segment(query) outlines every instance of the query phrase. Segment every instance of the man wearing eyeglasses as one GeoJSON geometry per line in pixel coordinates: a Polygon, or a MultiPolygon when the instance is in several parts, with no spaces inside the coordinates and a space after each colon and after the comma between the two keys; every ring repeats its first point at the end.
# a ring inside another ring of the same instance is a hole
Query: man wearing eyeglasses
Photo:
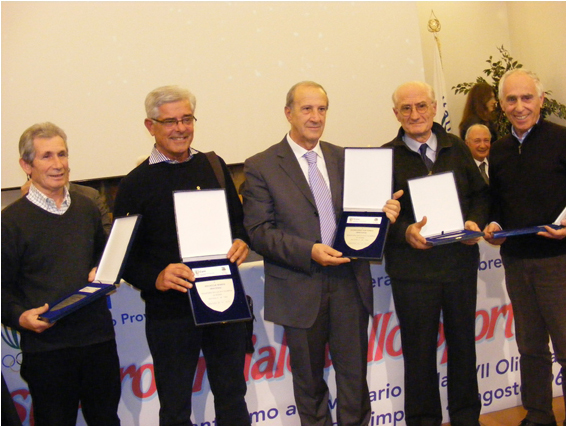
{"type": "MultiPolygon", "coordinates": [[[[181,262],[175,221],[173,191],[220,188],[221,184],[207,156],[191,147],[194,136],[196,99],[188,90],[175,86],[164,86],[151,91],[145,100],[146,113],[145,126],[155,139],[155,145],[150,156],[121,181],[115,203],[115,216],[142,214],[142,221],[124,273],[124,279],[139,289],[146,304],[146,334],[154,365],[154,373],[161,406],[159,414],[160,425],[191,425],[191,402],[193,381],[201,349],[206,361],[208,377],[214,398],[217,425],[250,425],[250,419],[245,400],[246,384],[243,372],[245,360],[246,328],[242,322],[195,327],[187,292],[195,278],[191,269],[181,262]]],[[[224,177],[232,235],[235,239],[231,248],[226,248],[228,259],[240,265],[248,255],[247,237],[243,224],[243,213],[239,198],[224,161],[219,159],[224,177]]],[[[195,205],[194,209],[206,209],[195,205]]]]}
{"type": "Polygon", "coordinates": [[[391,225],[385,251],[386,270],[391,279],[393,296],[401,333],[405,372],[405,416],[407,425],[441,425],[442,416],[437,365],[437,343],[440,317],[442,312],[448,359],[448,411],[452,425],[479,425],[481,403],[478,397],[475,344],[475,320],[477,277],[479,252],[476,240],[433,247],[429,246],[420,231],[426,223],[426,218],[415,218],[408,188],[409,179],[450,171],[454,172],[466,229],[478,231],[486,222],[488,211],[488,188],[463,141],[456,136],[448,133],[439,124],[432,122],[437,110],[434,90],[425,82],[409,82],[398,87],[393,94],[393,111],[401,126],[397,136],[384,146],[394,149],[394,191],[404,190],[404,195],[400,198],[401,212],[397,222],[391,225]]]}

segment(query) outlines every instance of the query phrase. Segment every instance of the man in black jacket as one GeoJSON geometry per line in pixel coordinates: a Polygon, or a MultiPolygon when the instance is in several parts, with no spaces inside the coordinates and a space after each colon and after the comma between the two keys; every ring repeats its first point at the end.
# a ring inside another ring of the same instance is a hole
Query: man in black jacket
{"type": "Polygon", "coordinates": [[[400,198],[401,212],[397,222],[391,225],[386,246],[386,269],[391,279],[394,301],[401,332],[405,372],[405,412],[407,425],[441,425],[442,413],[437,372],[437,341],[441,311],[443,316],[448,358],[448,408],[451,425],[478,425],[481,403],[478,397],[475,345],[475,316],[479,251],[475,240],[434,247],[429,246],[420,232],[427,218],[415,218],[408,188],[408,180],[423,176],[451,171],[455,178],[466,229],[477,231],[485,224],[488,208],[488,189],[468,149],[460,138],[448,133],[438,124],[433,122],[436,111],[434,91],[429,85],[421,82],[409,82],[398,87],[393,95],[394,113],[401,126],[397,137],[383,146],[394,149],[394,191],[404,190],[404,195],[400,198]]]}
{"type": "MultiPolygon", "coordinates": [[[[534,73],[518,68],[507,73],[500,79],[499,92],[501,106],[512,125],[511,134],[500,139],[493,145],[490,156],[490,179],[493,202],[492,222],[486,229],[486,236],[492,243],[501,244],[501,255],[504,266],[507,290],[513,306],[517,343],[520,354],[522,404],[528,412],[521,425],[557,425],[552,408],[552,356],[549,349],[549,335],[552,340],[556,360],[561,364],[563,393],[566,399],[565,377],[566,365],[566,227],[558,230],[548,227],[542,232],[493,240],[492,232],[504,229],[510,230],[553,223],[566,207],[566,128],[544,120],[539,116],[545,95],[542,85],[534,73]]],[[[562,226],[566,226],[566,219],[562,219],[562,226]]]]}
{"type": "MultiPolygon", "coordinates": [[[[159,415],[160,425],[191,425],[191,403],[193,383],[201,348],[207,365],[207,373],[214,399],[217,425],[250,425],[250,419],[245,400],[246,388],[244,373],[246,342],[246,325],[242,322],[199,326],[195,325],[187,292],[195,278],[192,270],[181,262],[175,219],[173,191],[222,188],[208,157],[191,147],[194,134],[196,98],[187,90],[176,86],[164,86],[151,91],[146,98],[146,113],[145,126],[155,139],[155,145],[150,156],[121,181],[115,203],[114,215],[142,214],[143,218],[124,273],[124,279],[139,289],[146,304],[146,334],[154,365],[154,373],[161,407],[159,415]]],[[[230,248],[226,248],[227,258],[240,265],[248,255],[247,235],[243,226],[243,212],[239,198],[225,163],[220,160],[224,177],[231,230],[235,240],[230,248]]],[[[207,209],[196,205],[194,209],[207,209]]]]}

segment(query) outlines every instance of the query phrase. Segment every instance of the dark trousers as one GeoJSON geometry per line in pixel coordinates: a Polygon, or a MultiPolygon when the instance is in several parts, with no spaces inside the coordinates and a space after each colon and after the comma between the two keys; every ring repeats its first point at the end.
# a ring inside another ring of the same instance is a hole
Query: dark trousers
{"type": "Polygon", "coordinates": [[[115,340],[111,340],[103,343],[80,347],[45,352],[31,353],[24,352],[21,369],[21,376],[28,384],[30,393],[32,397],[35,425],[75,425],[80,401],[84,418],[88,425],[120,425],[120,420],[117,413],[121,392],[120,369],[115,340]]]}
{"type": "Polygon", "coordinates": [[[392,279],[392,290],[396,312],[400,326],[405,372],[405,415],[407,425],[440,425],[442,421],[442,413],[437,366],[437,345],[440,317],[442,312],[447,351],[448,407],[451,425],[479,425],[481,405],[478,395],[478,386],[476,370],[475,331],[475,317],[477,293],[477,273],[475,272],[456,277],[449,283],[422,283],[392,279]]]}
{"type": "Polygon", "coordinates": [[[191,404],[193,383],[201,348],[205,359],[208,378],[213,395],[216,418],[216,425],[251,425],[245,398],[247,388],[244,375],[246,332],[244,323],[235,323],[195,327],[192,318],[170,319],[157,319],[147,316],[146,323],[146,331],[149,347],[153,358],[155,379],[160,402],[159,420],[161,425],[192,425],[191,418],[192,408],[191,404]]]}
{"type": "Polygon", "coordinates": [[[556,359],[561,366],[563,394],[566,402],[566,388],[564,376],[566,372],[566,255],[551,258],[533,259],[522,259],[503,255],[502,258],[505,269],[506,286],[513,308],[517,343],[520,355],[521,375],[521,395],[523,405],[528,412],[527,417],[530,421],[547,425],[551,425],[556,422],[552,407],[552,358],[549,347],[549,336],[552,341],[556,359]]]}
{"type": "Polygon", "coordinates": [[[328,274],[322,290],[323,297],[317,318],[313,326],[305,329],[285,326],[286,339],[289,348],[295,398],[302,425],[333,425],[329,404],[329,390],[324,378],[325,348],[328,342],[335,373],[337,394],[337,425],[368,425],[371,411],[367,378],[368,325],[369,316],[362,303],[355,278],[349,269],[328,268],[332,274],[328,274]]]}

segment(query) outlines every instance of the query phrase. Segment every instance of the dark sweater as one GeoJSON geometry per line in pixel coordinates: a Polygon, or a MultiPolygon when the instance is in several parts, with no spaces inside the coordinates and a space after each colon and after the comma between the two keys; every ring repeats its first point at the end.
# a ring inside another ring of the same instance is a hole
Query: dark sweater
{"type": "MultiPolygon", "coordinates": [[[[120,184],[115,203],[114,213],[116,217],[131,214],[142,214],[142,220],[123,276],[126,281],[142,291],[142,297],[146,303],[146,313],[157,318],[175,318],[191,316],[191,308],[186,294],[173,290],[164,292],[156,290],[155,283],[159,273],[171,263],[181,263],[176,227],[173,198],[173,191],[220,188],[220,185],[208,160],[203,153],[198,153],[187,163],[171,164],[164,162],[150,165],[147,159],[124,178],[120,184]]],[[[226,189],[232,237],[249,242],[243,225],[243,212],[239,198],[225,163],[221,161],[226,181],[226,189]]],[[[206,206],[194,206],[198,209],[206,209],[206,206]]]]}
{"type": "MultiPolygon", "coordinates": [[[[408,226],[423,218],[415,219],[407,180],[428,175],[428,171],[419,154],[409,149],[403,141],[404,130],[401,128],[396,138],[382,147],[394,148],[394,191],[404,189],[404,194],[399,200],[401,204],[401,212],[396,222],[390,226],[385,252],[386,270],[391,277],[401,280],[440,281],[451,280],[463,270],[477,269],[479,253],[477,245],[472,246],[459,243],[439,246],[425,250],[414,249],[406,242],[405,233],[408,226]]],[[[464,222],[470,220],[476,222],[481,230],[485,225],[488,213],[488,189],[467,147],[460,138],[447,132],[435,122],[432,129],[437,138],[438,144],[437,157],[432,170],[433,174],[441,173],[450,171],[454,172],[464,222]]]]}
{"type": "MultiPolygon", "coordinates": [[[[496,221],[505,229],[509,230],[552,223],[566,206],[566,128],[542,119],[534,126],[521,145],[517,139],[511,134],[502,138],[493,144],[490,155],[490,188],[492,195],[492,220],[496,221]]],[[[501,253],[523,258],[542,258],[566,254],[566,239],[554,240],[532,234],[507,238],[501,248],[501,253]]]]}
{"type": "Polygon", "coordinates": [[[24,352],[34,352],[84,346],[103,342],[115,338],[112,320],[105,297],[82,308],[60,320],[52,327],[39,334],[19,327],[19,317],[24,311],[50,303],[88,284],[88,274],[98,261],[104,247],[105,239],[99,212],[93,201],[71,190],[71,205],[64,215],[52,214],[35,205],[25,198],[19,199],[2,211],[2,320],[4,324],[20,331],[21,335],[21,347],[24,352]]]}

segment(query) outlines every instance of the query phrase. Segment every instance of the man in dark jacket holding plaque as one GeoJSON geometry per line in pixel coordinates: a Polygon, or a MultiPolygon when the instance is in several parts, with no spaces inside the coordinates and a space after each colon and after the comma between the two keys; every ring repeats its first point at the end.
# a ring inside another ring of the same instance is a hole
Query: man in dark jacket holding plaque
{"type": "Polygon", "coordinates": [[[391,279],[393,296],[401,333],[405,372],[405,412],[407,425],[441,425],[442,415],[437,370],[437,342],[440,317],[442,312],[448,356],[448,411],[452,425],[479,425],[480,404],[476,372],[475,333],[475,315],[479,254],[477,239],[431,247],[419,232],[426,223],[426,218],[415,218],[408,187],[408,180],[429,175],[451,171],[454,175],[466,229],[476,231],[484,226],[488,211],[488,189],[468,149],[460,138],[448,133],[438,124],[433,122],[436,111],[436,102],[433,89],[423,82],[411,82],[399,86],[393,94],[394,113],[401,126],[397,137],[383,146],[394,149],[394,191],[404,190],[404,195],[400,198],[401,213],[397,222],[391,225],[385,251],[386,270],[391,279]]]}
{"type": "MultiPolygon", "coordinates": [[[[501,79],[499,86],[500,104],[512,126],[510,134],[500,139],[493,145],[490,156],[490,182],[493,199],[492,223],[486,228],[486,236],[493,244],[501,244],[501,254],[505,272],[507,290],[513,306],[517,345],[520,353],[522,402],[527,414],[521,425],[556,425],[552,404],[552,355],[549,348],[549,336],[552,341],[556,360],[561,365],[563,393],[566,399],[565,377],[566,365],[566,228],[556,229],[546,226],[544,231],[492,240],[494,231],[520,229],[554,223],[566,207],[566,128],[542,119],[541,110],[544,100],[544,92],[541,82],[534,73],[521,69],[508,71],[501,79]]],[[[562,219],[561,225],[566,227],[566,219],[562,219]]]]}

